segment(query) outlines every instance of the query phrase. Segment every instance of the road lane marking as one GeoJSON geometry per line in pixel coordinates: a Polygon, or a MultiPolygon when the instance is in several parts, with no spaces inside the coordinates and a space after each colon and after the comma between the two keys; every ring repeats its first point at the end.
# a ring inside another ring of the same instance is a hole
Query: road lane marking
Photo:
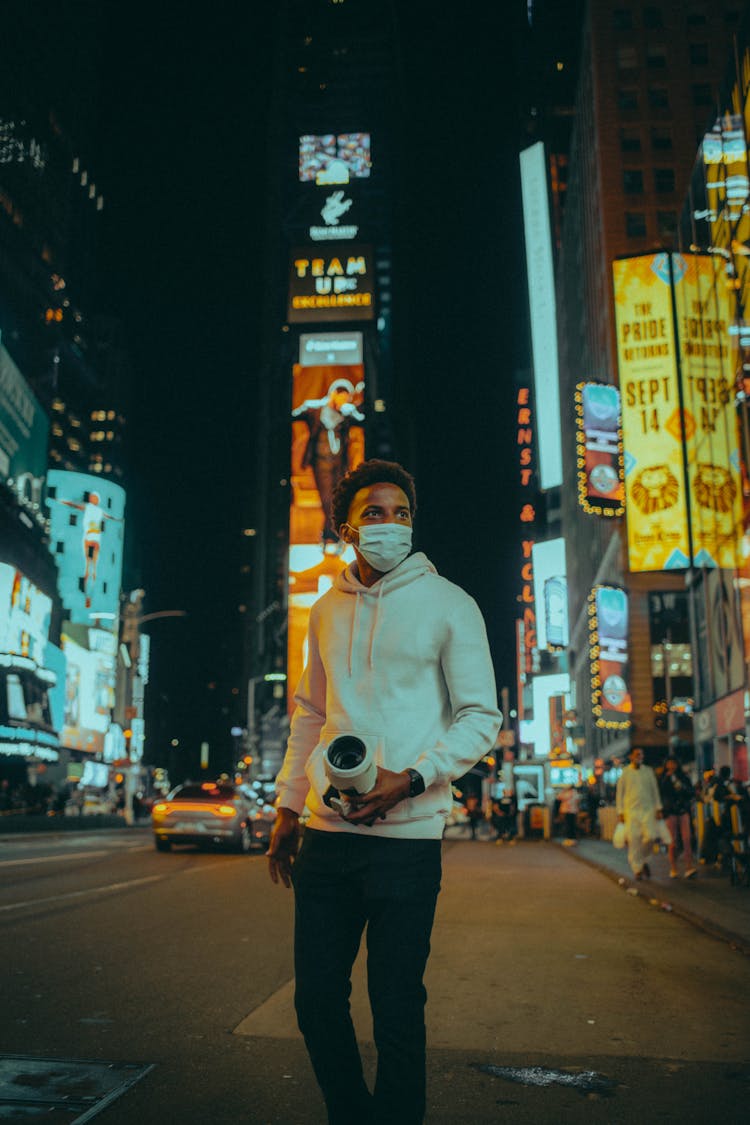
{"type": "Polygon", "coordinates": [[[163,875],[156,875],[123,882],[115,883],[38,899],[0,905],[0,912],[5,912],[31,906],[66,900],[87,895],[109,893],[113,891],[157,881],[162,881],[169,876],[163,875]]]}
{"type": "Polygon", "coordinates": [[[105,850],[92,850],[84,852],[71,853],[42,857],[38,857],[0,861],[0,867],[4,867],[39,863],[56,862],[73,859],[95,856],[103,856],[111,853],[105,850]]]}

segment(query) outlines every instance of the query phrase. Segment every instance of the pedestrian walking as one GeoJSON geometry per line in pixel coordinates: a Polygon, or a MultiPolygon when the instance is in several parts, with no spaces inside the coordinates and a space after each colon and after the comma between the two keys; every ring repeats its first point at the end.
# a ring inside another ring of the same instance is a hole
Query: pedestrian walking
{"type": "Polygon", "coordinates": [[[577,821],[580,804],[579,794],[574,786],[570,785],[561,790],[560,797],[559,811],[564,820],[564,846],[577,846],[577,821]]]}
{"type": "Polygon", "coordinates": [[[629,752],[630,764],[623,771],[617,783],[616,792],[616,806],[619,822],[624,822],[627,830],[628,846],[628,862],[637,880],[650,876],[650,869],[646,860],[647,848],[651,838],[653,818],[662,819],[661,799],[654,771],[644,764],[644,753],[641,747],[633,747],[629,752]]]}
{"type": "Polygon", "coordinates": [[[471,837],[472,841],[477,839],[477,830],[482,818],[482,811],[480,802],[478,796],[474,794],[469,794],[466,799],[467,818],[469,823],[471,837]]]}
{"type": "Polygon", "coordinates": [[[670,755],[666,760],[659,786],[664,816],[669,830],[672,842],[668,846],[671,879],[679,876],[676,859],[678,842],[682,842],[682,853],[685,866],[684,877],[688,879],[695,877],[697,871],[693,859],[691,832],[691,817],[694,795],[694,786],[675,756],[670,755]]]}
{"type": "Polygon", "coordinates": [[[420,1125],[425,1112],[425,992],[423,980],[441,875],[441,837],[452,802],[451,781],[463,775],[493,747],[501,720],[484,624],[476,604],[463,590],[439,576],[423,553],[410,554],[416,497],[413,479],[399,464],[368,460],[346,475],[335,490],[332,503],[335,531],[354,548],[356,559],[313,606],[309,620],[307,662],[298,687],[286,754],[277,782],[277,813],[268,852],[271,879],[295,889],[295,1002],[298,1020],[333,1125],[376,1121],[420,1125]],[[335,736],[360,733],[376,741],[377,780],[373,789],[340,813],[326,803],[325,753],[335,736]],[[368,948],[368,987],[378,1059],[373,1095],[367,1089],[349,1009],[351,971],[365,928],[368,948]],[[306,804],[311,813],[299,851],[299,816],[306,804]]]}

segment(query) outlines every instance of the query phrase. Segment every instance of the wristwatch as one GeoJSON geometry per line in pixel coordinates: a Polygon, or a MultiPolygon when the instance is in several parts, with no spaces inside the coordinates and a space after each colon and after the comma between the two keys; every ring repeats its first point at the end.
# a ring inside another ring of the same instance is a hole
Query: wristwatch
{"type": "Polygon", "coordinates": [[[425,791],[425,783],[421,774],[416,769],[408,768],[404,771],[409,775],[410,783],[408,797],[413,798],[421,794],[425,791]]]}

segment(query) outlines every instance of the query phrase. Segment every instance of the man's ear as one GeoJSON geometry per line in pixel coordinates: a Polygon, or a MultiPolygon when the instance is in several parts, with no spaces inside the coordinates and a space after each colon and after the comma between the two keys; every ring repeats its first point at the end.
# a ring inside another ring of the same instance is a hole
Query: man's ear
{"type": "Polygon", "coordinates": [[[349,524],[345,522],[340,525],[338,532],[340,539],[347,543],[352,544],[354,540],[353,532],[349,524]]]}

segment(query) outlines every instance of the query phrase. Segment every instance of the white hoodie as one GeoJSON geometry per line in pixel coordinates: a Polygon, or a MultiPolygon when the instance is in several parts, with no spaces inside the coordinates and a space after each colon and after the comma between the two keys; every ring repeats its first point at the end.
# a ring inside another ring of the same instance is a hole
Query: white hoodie
{"type": "Polygon", "coordinates": [[[497,708],[496,687],[483,619],[474,600],[458,587],[440,576],[423,553],[413,554],[369,588],[359,581],[355,564],[350,565],[312,608],[308,634],[308,660],[295,695],[295,707],[284,763],[277,779],[277,805],[301,813],[307,803],[311,828],[390,837],[440,838],[452,802],[451,781],[465,773],[493,747],[502,717],[497,708]],[[329,742],[340,733],[371,735],[377,741],[376,762],[397,773],[412,766],[423,776],[427,791],[418,797],[402,801],[371,827],[352,825],[323,803],[323,794],[329,786],[322,761],[329,742]]]}

